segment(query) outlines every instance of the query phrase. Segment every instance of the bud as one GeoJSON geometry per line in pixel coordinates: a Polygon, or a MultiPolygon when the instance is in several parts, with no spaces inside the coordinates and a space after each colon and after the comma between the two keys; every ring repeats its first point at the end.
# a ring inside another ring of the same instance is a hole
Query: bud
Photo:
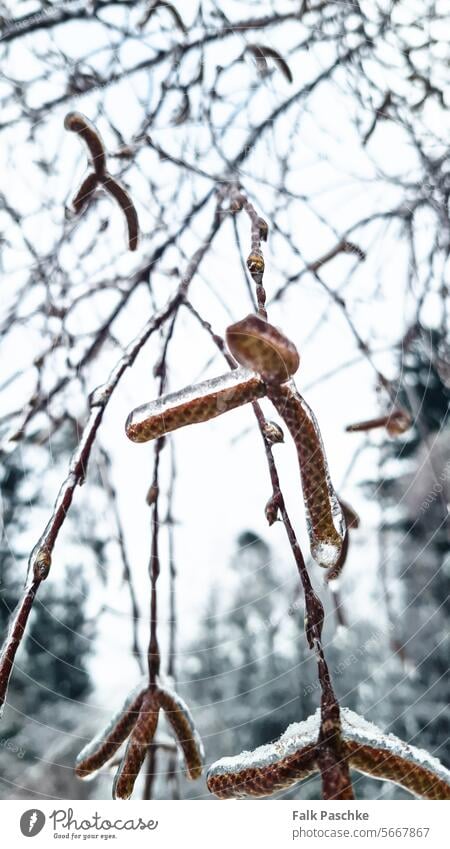
{"type": "Polygon", "coordinates": [[[157,499],[159,493],[159,489],[157,485],[152,484],[149,489],[146,498],[146,502],[148,506],[152,506],[155,502],[157,499]]]}
{"type": "Polygon", "coordinates": [[[403,409],[400,408],[395,410],[387,417],[386,426],[386,430],[390,436],[395,436],[403,434],[411,427],[412,421],[408,413],[403,409]]]}
{"type": "Polygon", "coordinates": [[[247,259],[247,268],[251,274],[263,274],[265,266],[264,259],[261,253],[256,253],[254,252],[249,255],[247,259]]]}
{"type": "Polygon", "coordinates": [[[267,503],[265,507],[265,516],[270,527],[278,520],[278,513],[279,507],[278,500],[273,495],[267,503]]]}
{"type": "Polygon", "coordinates": [[[282,428],[276,423],[272,421],[265,421],[262,429],[265,439],[271,444],[280,443],[284,443],[284,434],[282,428]]]}

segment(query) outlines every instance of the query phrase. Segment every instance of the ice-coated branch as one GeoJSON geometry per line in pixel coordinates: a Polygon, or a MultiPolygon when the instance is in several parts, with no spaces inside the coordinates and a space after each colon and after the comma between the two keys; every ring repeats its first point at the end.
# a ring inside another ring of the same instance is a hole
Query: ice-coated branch
{"type": "Polygon", "coordinates": [[[186,704],[177,693],[165,687],[159,686],[159,703],[165,712],[166,718],[184,754],[187,777],[194,781],[201,776],[204,762],[204,751],[201,739],[197,731],[191,714],[186,704]]]}
{"type": "Polygon", "coordinates": [[[250,220],[251,226],[251,249],[246,261],[246,265],[256,287],[257,307],[258,313],[262,318],[267,319],[267,312],[265,307],[266,299],[266,293],[263,284],[263,280],[265,265],[261,242],[267,241],[269,229],[266,220],[259,216],[258,212],[239,186],[233,184],[227,188],[230,199],[230,212],[238,212],[243,209],[246,213],[250,220]]]}
{"type": "MultiPolygon", "coordinates": [[[[304,721],[290,725],[277,741],[234,757],[223,758],[211,766],[207,774],[207,782],[209,790],[220,798],[266,797],[288,789],[299,782],[319,771],[317,742],[320,726],[320,711],[318,710],[304,721]]],[[[349,709],[343,707],[341,714],[343,753],[352,768],[377,779],[390,781],[404,787],[417,797],[437,800],[450,799],[450,771],[426,752],[404,742],[392,734],[388,734],[349,709]]]]}
{"type": "Polygon", "coordinates": [[[34,580],[24,594],[13,616],[2,650],[0,658],[0,718],[2,714],[10,678],[12,671],[17,650],[19,648],[40,582],[39,580],[34,580]]]}
{"type": "Polygon", "coordinates": [[[153,691],[147,691],[144,696],[138,716],[131,731],[125,752],[116,774],[113,785],[113,799],[129,799],[132,794],[135,782],[143,764],[149,747],[153,740],[158,723],[159,713],[159,705],[153,691]]]}
{"type": "Polygon", "coordinates": [[[158,679],[152,685],[140,684],[129,696],[120,710],[111,720],[105,730],[100,733],[81,751],[76,760],[75,772],[78,777],[84,779],[92,778],[114,756],[121,745],[128,740],[124,754],[119,763],[113,784],[113,798],[127,799],[131,797],[135,783],[154,739],[160,713],[162,709],[174,734],[176,743],[183,753],[186,765],[187,777],[194,781],[200,777],[203,769],[204,759],[203,745],[188,707],[178,694],[163,684],[158,679]]]}
{"type": "Polygon", "coordinates": [[[136,722],[143,702],[145,692],[141,685],[128,696],[123,706],[102,731],[80,752],[76,760],[75,771],[78,778],[87,779],[95,777],[96,773],[110,760],[128,737],[136,722]]]}
{"type": "MultiPolygon", "coordinates": [[[[337,561],[327,572],[325,578],[326,582],[335,581],[340,575],[346,563],[348,556],[350,541],[350,529],[358,529],[360,522],[359,517],[350,505],[341,499],[339,499],[341,510],[345,520],[346,527],[340,555],[337,561]]],[[[336,612],[339,617],[339,605],[336,605],[336,612]]],[[[336,603],[335,591],[333,589],[333,596],[336,603]]]]}

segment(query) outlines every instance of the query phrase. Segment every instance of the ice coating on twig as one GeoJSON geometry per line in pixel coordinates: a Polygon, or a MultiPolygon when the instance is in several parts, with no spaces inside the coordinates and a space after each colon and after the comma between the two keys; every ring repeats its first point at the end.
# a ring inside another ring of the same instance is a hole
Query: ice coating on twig
{"type": "Polygon", "coordinates": [[[403,741],[394,734],[385,732],[377,726],[363,717],[349,709],[345,708],[341,710],[343,734],[346,741],[353,741],[360,744],[382,749],[388,752],[422,768],[427,769],[443,781],[448,784],[450,794],[450,771],[439,760],[427,752],[403,741]]]}
{"type": "MultiPolygon", "coordinates": [[[[227,342],[234,357],[244,366],[253,368],[265,381],[268,396],[287,426],[296,446],[301,475],[304,502],[312,556],[324,568],[333,567],[338,561],[341,553],[345,530],[345,522],[339,502],[331,482],[328,465],[317,421],[312,411],[298,392],[293,380],[288,378],[298,370],[300,360],[296,347],[286,336],[260,316],[250,315],[227,328],[227,342]]],[[[269,517],[269,524],[273,518],[273,512],[269,517]]]]}
{"type": "Polygon", "coordinates": [[[310,540],[311,554],[318,564],[325,568],[334,566],[339,561],[345,532],[345,521],[339,501],[331,481],[328,464],[318,423],[312,410],[298,391],[293,380],[286,384],[268,388],[268,396],[287,425],[296,446],[300,469],[307,526],[310,540]]]}
{"type": "Polygon", "coordinates": [[[159,693],[159,704],[163,708],[167,720],[172,728],[183,751],[186,765],[187,777],[194,780],[200,776],[202,771],[205,755],[203,744],[194,722],[192,715],[186,703],[174,690],[166,686],[160,686],[159,693]]]}
{"type": "Polygon", "coordinates": [[[81,751],[76,758],[75,770],[79,778],[86,780],[91,780],[108,760],[112,757],[127,737],[136,721],[138,716],[144,694],[143,683],[139,683],[130,693],[121,707],[110,720],[106,727],[101,730],[81,751]]]}
{"type": "Polygon", "coordinates": [[[227,328],[226,335],[228,345],[235,358],[242,366],[253,369],[265,380],[270,382],[283,383],[298,370],[300,361],[299,355],[295,345],[278,329],[259,316],[251,314],[242,320],[235,323],[227,328]]]}
{"type": "Polygon", "coordinates": [[[259,746],[254,751],[244,751],[237,756],[225,757],[212,764],[207,775],[207,781],[211,776],[228,773],[236,774],[248,769],[262,769],[276,763],[301,749],[316,744],[320,728],[320,708],[315,713],[309,716],[305,721],[291,724],[275,742],[259,746]]]}
{"type": "Polygon", "coordinates": [[[206,380],[198,384],[188,386],[181,390],[171,393],[133,410],[128,417],[126,424],[126,435],[134,442],[145,442],[187,425],[207,421],[241,405],[264,395],[266,390],[263,381],[253,372],[244,368],[239,368],[219,377],[206,380]]]}
{"type": "Polygon", "coordinates": [[[291,383],[293,389],[306,417],[310,418],[311,426],[315,432],[318,449],[320,446],[321,460],[325,471],[324,480],[328,495],[328,508],[336,531],[341,539],[340,543],[334,544],[324,539],[317,531],[308,498],[305,499],[305,512],[308,531],[310,538],[312,556],[321,566],[328,567],[336,563],[339,557],[345,532],[345,521],[342,509],[332,483],[320,429],[314,413],[302,396],[297,391],[292,381],[291,383]]]}
{"type": "Polygon", "coordinates": [[[129,799],[132,794],[135,782],[143,765],[148,749],[153,740],[157,728],[160,711],[156,692],[146,690],[139,714],[129,737],[126,749],[114,779],[113,786],[113,799],[129,799]]]}
{"type": "MultiPolygon", "coordinates": [[[[222,798],[253,796],[269,796],[293,785],[319,770],[314,751],[319,736],[321,717],[318,710],[303,722],[291,724],[277,741],[234,757],[223,758],[212,765],[207,774],[208,788],[222,798]]],[[[341,722],[344,753],[351,767],[374,778],[390,781],[406,788],[415,795],[423,798],[450,799],[450,771],[426,751],[417,748],[384,731],[349,709],[344,707],[341,711],[341,722]]]]}

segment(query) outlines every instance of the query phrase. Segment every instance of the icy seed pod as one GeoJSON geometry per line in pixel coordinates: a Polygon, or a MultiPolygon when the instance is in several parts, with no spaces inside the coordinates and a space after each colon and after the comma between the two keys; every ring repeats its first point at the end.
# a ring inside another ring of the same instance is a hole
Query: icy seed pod
{"type": "Polygon", "coordinates": [[[100,768],[112,758],[122,744],[127,738],[136,722],[144,697],[144,690],[140,687],[128,696],[123,706],[110,721],[107,727],[100,732],[79,754],[76,760],[75,772],[78,777],[84,779],[92,779],[100,768]]]}
{"type": "Polygon", "coordinates": [[[242,320],[228,327],[226,334],[227,342],[231,352],[240,364],[257,372],[265,381],[277,383],[284,382],[297,371],[300,361],[299,355],[295,345],[276,328],[258,316],[251,314],[242,320]]]}
{"type": "Polygon", "coordinates": [[[311,551],[313,557],[319,565],[325,568],[335,565],[340,557],[345,531],[345,522],[340,505],[332,484],[318,423],[313,413],[294,385],[291,383],[283,385],[268,385],[268,396],[285,422],[294,441],[297,450],[311,551]]]}
{"type": "Polygon", "coordinates": [[[245,369],[237,369],[224,375],[164,396],[138,408],[131,412],[126,423],[126,433],[129,439],[135,442],[145,442],[190,424],[207,421],[241,405],[264,395],[266,390],[263,382],[255,373],[245,369]]]}
{"type": "Polygon", "coordinates": [[[128,799],[132,794],[135,782],[144,762],[149,746],[152,741],[157,728],[159,713],[159,707],[155,693],[146,691],[138,716],[129,738],[126,750],[114,780],[113,789],[113,799],[128,799]]]}
{"type": "Polygon", "coordinates": [[[261,76],[264,77],[268,72],[267,58],[272,59],[285,78],[289,83],[293,83],[293,77],[289,66],[284,58],[280,53],[270,46],[255,44],[247,45],[246,50],[254,56],[257,68],[261,76]]]}
{"type": "Polygon", "coordinates": [[[99,180],[109,194],[114,198],[122,210],[126,221],[128,233],[128,245],[130,251],[134,251],[138,248],[139,232],[139,224],[136,209],[130,195],[119,182],[108,174],[104,174],[99,180]]]}
{"type": "Polygon", "coordinates": [[[384,427],[390,436],[394,437],[402,434],[410,428],[412,423],[411,418],[407,412],[402,407],[394,410],[389,414],[351,424],[346,427],[346,432],[364,432],[384,427]]]}
{"type": "Polygon", "coordinates": [[[85,179],[73,200],[73,210],[75,214],[81,213],[85,208],[93,195],[98,185],[102,185],[106,192],[115,200],[122,210],[127,225],[128,235],[128,247],[132,251],[137,249],[139,237],[139,228],[137,212],[131,197],[119,181],[110,175],[106,169],[106,155],[103,142],[98,132],[85,116],[78,112],[71,112],[66,115],[64,123],[65,128],[80,135],[87,144],[91,157],[94,172],[85,179]]]}
{"type": "Polygon", "coordinates": [[[339,502],[345,519],[346,525],[348,529],[357,529],[360,524],[360,519],[358,515],[349,503],[345,501],[341,498],[339,498],[339,502]]]}
{"type": "MultiPolygon", "coordinates": [[[[305,721],[290,725],[281,737],[275,742],[241,754],[235,757],[224,758],[211,765],[207,775],[207,785],[210,791],[222,799],[232,798],[267,797],[293,786],[304,779],[319,771],[317,760],[317,744],[320,728],[320,709],[305,721]]],[[[450,771],[426,752],[408,744],[391,734],[386,734],[379,728],[347,708],[342,708],[341,713],[341,729],[344,754],[351,768],[377,779],[390,781],[403,787],[419,798],[438,800],[450,799],[450,771]]]]}
{"type": "Polygon", "coordinates": [[[166,687],[160,687],[158,694],[159,705],[164,711],[165,716],[174,733],[177,740],[183,752],[185,760],[187,777],[194,781],[201,776],[204,762],[204,755],[203,744],[197,731],[191,714],[187,706],[178,694],[166,687]]]}

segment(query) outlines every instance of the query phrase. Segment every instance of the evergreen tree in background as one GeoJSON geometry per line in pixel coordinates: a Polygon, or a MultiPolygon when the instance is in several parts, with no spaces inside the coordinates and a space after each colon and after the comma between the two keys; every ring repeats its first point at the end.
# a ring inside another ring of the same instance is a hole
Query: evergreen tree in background
{"type": "Polygon", "coordinates": [[[447,629],[449,609],[448,582],[450,568],[448,514],[450,471],[450,439],[448,429],[449,376],[439,352],[444,350],[445,340],[440,332],[423,329],[402,359],[406,396],[403,400],[413,411],[414,425],[399,444],[386,441],[382,448],[382,468],[380,496],[385,518],[381,532],[385,538],[387,595],[395,619],[396,639],[400,644],[410,670],[409,699],[407,682],[403,680],[398,689],[392,692],[392,722],[390,730],[448,762],[449,752],[445,743],[448,738],[448,721],[445,714],[448,697],[446,678],[449,651],[447,629]]]}
{"type": "MultiPolygon", "coordinates": [[[[76,701],[85,697],[91,689],[87,665],[92,648],[92,627],[87,619],[86,608],[87,585],[82,575],[82,567],[74,565],[68,568],[60,580],[44,588],[34,607],[27,636],[20,653],[16,676],[13,677],[8,697],[11,708],[4,711],[4,734],[10,741],[23,727],[26,717],[34,719],[45,706],[59,704],[65,699],[76,701]]],[[[43,505],[43,478],[38,473],[40,451],[38,447],[25,444],[12,454],[4,457],[1,472],[2,524],[0,559],[0,628],[4,635],[21,592],[25,575],[24,569],[29,549],[27,534],[30,509],[43,505]]]]}
{"type": "MultiPolygon", "coordinates": [[[[296,576],[291,574],[289,565],[283,570],[264,539],[248,529],[240,534],[232,563],[233,589],[224,601],[217,587],[210,594],[200,630],[189,655],[191,669],[188,699],[197,706],[196,716],[207,750],[207,760],[212,761],[225,755],[254,748],[279,737],[289,724],[305,718],[317,707],[319,696],[315,689],[316,675],[315,658],[307,647],[303,632],[303,600],[300,607],[295,601],[296,576]]],[[[302,789],[302,796],[311,799],[318,788],[313,789],[313,781],[302,789]]],[[[188,794],[191,789],[186,785],[184,792],[188,794]]],[[[288,795],[295,795],[295,788],[288,795]]]]}

